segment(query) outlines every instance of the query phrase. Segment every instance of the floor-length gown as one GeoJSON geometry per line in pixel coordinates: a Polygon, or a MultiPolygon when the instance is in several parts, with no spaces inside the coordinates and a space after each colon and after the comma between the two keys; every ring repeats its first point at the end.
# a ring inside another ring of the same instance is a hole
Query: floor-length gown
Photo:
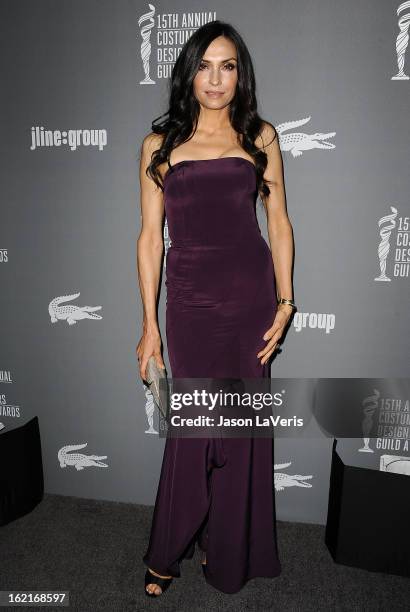
{"type": "MultiPolygon", "coordinates": [[[[203,160],[185,160],[170,166],[164,179],[164,202],[171,244],[167,252],[166,273],[167,296],[166,313],[166,329],[168,353],[173,378],[269,377],[269,364],[262,365],[256,354],[267,345],[262,337],[273,321],[277,306],[274,272],[271,252],[260,231],[256,215],[256,173],[254,163],[242,157],[223,157],[203,160]]],[[[281,571],[277,545],[273,456],[274,438],[170,438],[166,439],[148,549],[143,558],[144,563],[159,574],[180,577],[180,561],[193,556],[196,542],[206,554],[206,581],[224,593],[236,593],[252,577],[276,577],[281,571]]]]}

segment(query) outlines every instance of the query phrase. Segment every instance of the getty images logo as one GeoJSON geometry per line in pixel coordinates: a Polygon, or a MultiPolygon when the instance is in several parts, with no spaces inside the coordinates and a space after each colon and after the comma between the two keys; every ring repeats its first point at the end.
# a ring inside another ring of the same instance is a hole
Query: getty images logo
{"type": "Polygon", "coordinates": [[[31,143],[30,150],[35,150],[39,148],[44,148],[59,147],[66,145],[72,151],[82,147],[97,147],[101,151],[107,144],[107,129],[70,129],[63,131],[56,129],[47,131],[44,127],[36,126],[31,127],[31,143]]]}

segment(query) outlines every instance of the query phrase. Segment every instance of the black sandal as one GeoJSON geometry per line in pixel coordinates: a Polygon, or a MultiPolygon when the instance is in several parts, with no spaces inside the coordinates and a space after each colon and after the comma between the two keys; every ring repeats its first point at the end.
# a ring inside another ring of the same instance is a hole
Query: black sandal
{"type": "Polygon", "coordinates": [[[145,576],[145,592],[147,596],[152,597],[158,597],[162,595],[167,589],[170,585],[174,577],[168,578],[162,578],[153,574],[147,568],[145,576]],[[148,584],[157,584],[161,589],[161,593],[157,594],[153,591],[152,593],[148,592],[146,588],[148,584]]]}

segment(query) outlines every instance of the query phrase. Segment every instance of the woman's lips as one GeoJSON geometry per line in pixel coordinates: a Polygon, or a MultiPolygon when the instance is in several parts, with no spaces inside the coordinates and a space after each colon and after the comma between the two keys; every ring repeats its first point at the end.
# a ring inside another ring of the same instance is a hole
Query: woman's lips
{"type": "Polygon", "coordinates": [[[224,94],[223,92],[219,92],[207,91],[205,92],[209,97],[216,98],[223,96],[224,94]]]}

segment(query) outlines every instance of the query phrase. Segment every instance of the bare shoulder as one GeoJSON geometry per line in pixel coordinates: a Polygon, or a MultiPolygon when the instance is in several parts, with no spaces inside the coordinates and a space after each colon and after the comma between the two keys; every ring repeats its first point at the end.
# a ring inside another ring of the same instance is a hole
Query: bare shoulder
{"type": "Polygon", "coordinates": [[[271,123],[267,121],[263,121],[262,129],[255,141],[255,145],[259,148],[263,150],[267,153],[277,144],[277,132],[275,128],[271,123]]]}
{"type": "Polygon", "coordinates": [[[164,136],[162,134],[158,134],[151,132],[144,137],[142,141],[140,153],[140,177],[141,181],[145,183],[148,181],[152,183],[154,188],[154,182],[147,172],[148,167],[151,163],[154,152],[158,150],[161,146],[163,141],[164,136]]]}
{"type": "Polygon", "coordinates": [[[264,178],[273,188],[273,185],[283,185],[284,180],[283,173],[283,165],[279,142],[278,134],[274,126],[269,121],[264,121],[261,131],[255,142],[256,146],[266,154],[267,160],[266,167],[264,173],[264,178]]]}
{"type": "Polygon", "coordinates": [[[149,162],[153,153],[160,148],[163,140],[163,135],[151,132],[146,135],[143,139],[141,146],[141,157],[145,159],[149,162]]]}

